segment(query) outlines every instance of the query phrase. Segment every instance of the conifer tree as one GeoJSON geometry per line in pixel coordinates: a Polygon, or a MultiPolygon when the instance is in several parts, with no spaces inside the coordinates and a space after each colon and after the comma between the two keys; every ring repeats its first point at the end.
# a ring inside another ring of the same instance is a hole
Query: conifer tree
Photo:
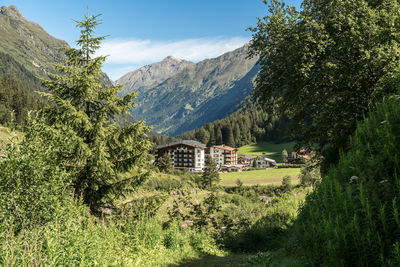
{"type": "Polygon", "coordinates": [[[129,126],[119,127],[112,121],[117,115],[127,113],[133,106],[134,93],[119,98],[117,92],[121,90],[122,86],[112,86],[104,88],[102,84],[102,75],[101,68],[106,56],[93,57],[105,36],[94,37],[94,30],[101,22],[98,17],[87,14],[82,21],[77,21],[76,26],[81,29],[81,34],[77,44],[78,48],[63,48],[66,55],[66,65],[56,65],[59,74],[52,75],[52,79],[43,81],[43,84],[51,93],[41,93],[52,102],[51,107],[46,109],[42,112],[47,119],[47,123],[56,131],[67,131],[73,136],[74,146],[60,149],[59,155],[63,158],[65,166],[74,177],[73,184],[76,194],[83,195],[84,202],[90,206],[92,211],[96,211],[103,201],[111,202],[114,197],[122,196],[147,177],[147,173],[143,168],[151,144],[145,137],[150,128],[145,126],[143,121],[139,121],[129,126]]]}
{"type": "Polygon", "coordinates": [[[282,161],[285,163],[287,161],[288,157],[288,153],[286,149],[282,150],[282,161]]]}
{"type": "Polygon", "coordinates": [[[164,153],[158,160],[157,165],[158,169],[162,172],[168,173],[172,173],[173,169],[173,166],[171,158],[169,154],[168,153],[164,153]]]}
{"type": "Polygon", "coordinates": [[[217,169],[217,165],[211,156],[206,159],[206,166],[203,173],[202,178],[202,184],[203,188],[207,188],[208,186],[211,190],[213,183],[218,183],[220,180],[219,174],[217,169]]]}
{"type": "Polygon", "coordinates": [[[230,146],[234,146],[234,140],[232,128],[231,124],[228,124],[223,128],[222,133],[223,137],[223,141],[226,145],[230,146]]]}
{"type": "Polygon", "coordinates": [[[223,142],[222,132],[220,126],[218,125],[215,129],[215,133],[216,143],[217,145],[221,145],[223,142]]]}

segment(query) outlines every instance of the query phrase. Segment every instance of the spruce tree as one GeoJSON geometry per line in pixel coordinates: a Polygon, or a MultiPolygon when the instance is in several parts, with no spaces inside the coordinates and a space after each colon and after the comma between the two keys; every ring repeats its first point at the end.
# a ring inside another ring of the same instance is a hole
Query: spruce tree
{"type": "Polygon", "coordinates": [[[217,169],[217,165],[211,156],[208,156],[206,160],[206,166],[203,173],[201,182],[203,187],[203,188],[207,188],[207,187],[211,189],[213,184],[214,183],[218,183],[220,180],[219,173],[217,169]]]}
{"type": "Polygon", "coordinates": [[[172,159],[168,153],[164,153],[158,160],[157,165],[158,169],[162,172],[168,173],[172,173],[173,169],[172,159]]]}
{"type": "Polygon", "coordinates": [[[52,106],[42,111],[48,123],[56,131],[67,131],[73,136],[74,146],[66,148],[60,148],[59,155],[63,158],[65,166],[74,177],[73,184],[76,194],[83,195],[84,202],[90,206],[93,211],[97,211],[101,203],[107,202],[128,192],[147,177],[147,172],[143,171],[148,151],[152,145],[145,136],[149,129],[141,120],[129,126],[119,127],[113,122],[116,116],[127,113],[133,106],[134,93],[119,98],[117,94],[123,87],[117,86],[103,87],[101,67],[106,58],[105,56],[93,57],[105,36],[94,37],[94,30],[101,22],[98,17],[87,14],[82,21],[77,21],[76,26],[81,29],[81,34],[77,44],[78,48],[64,48],[66,59],[65,65],[56,65],[59,74],[52,75],[52,79],[43,81],[43,85],[47,88],[50,93],[40,93],[50,100],[52,106]]]}
{"type": "Polygon", "coordinates": [[[216,145],[221,145],[223,142],[223,138],[221,129],[219,125],[215,128],[215,135],[216,141],[216,145]]]}

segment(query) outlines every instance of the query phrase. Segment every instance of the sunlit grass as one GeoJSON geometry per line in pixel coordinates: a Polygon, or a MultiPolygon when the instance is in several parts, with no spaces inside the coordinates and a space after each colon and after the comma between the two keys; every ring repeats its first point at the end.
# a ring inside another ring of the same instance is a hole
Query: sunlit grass
{"type": "Polygon", "coordinates": [[[283,177],[288,175],[292,177],[292,184],[299,184],[299,179],[298,177],[300,173],[300,168],[283,168],[281,169],[266,169],[237,172],[224,173],[220,174],[221,180],[220,185],[228,186],[235,185],[237,180],[240,179],[244,185],[254,185],[258,184],[261,185],[274,184],[276,185],[281,184],[283,177]]]}
{"type": "Polygon", "coordinates": [[[278,162],[282,162],[281,152],[285,149],[287,150],[289,154],[294,150],[293,148],[295,144],[295,142],[282,143],[278,144],[269,142],[263,142],[259,143],[253,144],[243,146],[239,148],[238,153],[240,155],[248,155],[253,156],[264,155],[270,158],[274,159],[278,162]]]}

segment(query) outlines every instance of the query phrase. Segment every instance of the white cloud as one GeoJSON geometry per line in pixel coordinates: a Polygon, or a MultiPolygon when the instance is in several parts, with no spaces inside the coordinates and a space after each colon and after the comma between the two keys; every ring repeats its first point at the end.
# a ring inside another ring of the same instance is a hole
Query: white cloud
{"type": "Polygon", "coordinates": [[[173,56],[177,58],[188,60],[196,62],[204,59],[217,57],[226,52],[231,51],[242,46],[249,41],[249,38],[243,37],[232,37],[228,38],[220,37],[202,38],[173,41],[158,41],[134,39],[116,39],[105,41],[97,52],[97,55],[108,55],[106,63],[106,68],[112,79],[117,79],[116,75],[122,73],[123,69],[126,70],[128,66],[141,66],[160,61],[168,56],[173,56]]]}

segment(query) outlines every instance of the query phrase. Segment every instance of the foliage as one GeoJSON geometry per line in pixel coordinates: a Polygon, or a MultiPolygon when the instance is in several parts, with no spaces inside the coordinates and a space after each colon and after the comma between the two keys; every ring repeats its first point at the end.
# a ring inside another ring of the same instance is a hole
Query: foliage
{"type": "Polygon", "coordinates": [[[399,203],[400,184],[398,175],[400,171],[399,159],[400,133],[400,96],[394,96],[385,100],[376,106],[376,111],[358,125],[355,135],[351,140],[349,152],[341,154],[340,160],[336,167],[332,167],[328,173],[316,187],[315,191],[308,196],[296,223],[296,241],[295,246],[301,254],[313,260],[315,264],[331,266],[397,266],[399,261],[399,248],[398,233],[400,232],[399,203]]]}
{"type": "Polygon", "coordinates": [[[237,187],[242,187],[243,186],[243,182],[239,179],[237,179],[236,182],[237,187]]]}
{"type": "Polygon", "coordinates": [[[60,144],[67,146],[69,145],[69,136],[65,134],[49,130],[41,120],[31,119],[28,123],[24,137],[21,143],[17,143],[17,137],[8,145],[5,151],[6,156],[0,162],[0,231],[6,230],[11,226],[15,232],[40,226],[54,219],[60,207],[66,205],[72,196],[72,191],[70,187],[70,178],[60,165],[60,162],[57,155],[59,151],[60,144]]]}
{"type": "Polygon", "coordinates": [[[299,177],[300,177],[300,184],[304,186],[314,186],[315,184],[321,180],[320,166],[319,161],[320,163],[320,158],[319,160],[315,154],[314,156],[309,159],[307,159],[304,165],[301,170],[299,177]]]}
{"type": "Polygon", "coordinates": [[[182,227],[194,226],[200,229],[203,228],[216,225],[216,220],[215,213],[221,209],[220,202],[218,197],[215,193],[211,193],[202,201],[195,199],[194,201],[187,193],[186,196],[180,195],[176,198],[174,198],[172,207],[168,208],[168,213],[169,219],[166,225],[171,225],[174,221],[183,222],[182,227]],[[185,212],[185,208],[187,209],[185,212]]]}
{"type": "Polygon", "coordinates": [[[140,221],[140,219],[154,217],[154,216],[162,205],[163,205],[167,197],[164,192],[164,194],[157,193],[149,196],[138,197],[127,202],[126,202],[119,206],[118,214],[122,219],[122,220],[131,222],[136,221],[140,221]]]}
{"type": "Polygon", "coordinates": [[[249,199],[258,200],[260,196],[268,196],[272,197],[276,196],[279,197],[284,193],[279,186],[273,185],[255,185],[251,186],[240,186],[242,187],[234,186],[225,186],[222,188],[224,192],[231,194],[236,194],[245,197],[249,199]]]}
{"type": "Polygon", "coordinates": [[[282,150],[281,157],[282,155],[282,161],[285,162],[287,161],[288,157],[288,153],[286,149],[282,150]]]}
{"type": "Polygon", "coordinates": [[[173,167],[171,158],[169,154],[168,153],[164,153],[163,155],[158,158],[157,165],[158,168],[161,172],[170,173],[173,171],[173,167]]]}
{"type": "Polygon", "coordinates": [[[202,176],[201,185],[204,189],[205,188],[211,189],[213,185],[214,184],[219,182],[220,180],[219,173],[217,167],[217,165],[211,156],[206,158],[206,165],[203,172],[202,176]]]}
{"type": "Polygon", "coordinates": [[[221,219],[217,224],[225,226],[219,235],[220,241],[224,247],[236,252],[244,252],[274,250],[281,248],[287,236],[289,228],[296,217],[298,206],[302,198],[298,195],[294,194],[281,193],[280,197],[275,197],[271,194],[272,202],[268,203],[261,202],[257,197],[253,199],[246,196],[239,197],[235,195],[226,194],[226,198],[232,198],[232,204],[228,205],[224,208],[222,212],[218,214],[221,219]]]}
{"type": "Polygon", "coordinates": [[[44,226],[35,228],[29,231],[23,231],[17,234],[11,229],[6,231],[0,231],[0,266],[150,266],[168,266],[192,258],[199,257],[205,254],[211,255],[222,256],[223,252],[218,248],[210,233],[189,228],[182,228],[174,224],[167,230],[163,230],[159,223],[153,219],[145,219],[144,215],[140,221],[133,223],[126,221],[117,221],[103,222],[90,215],[87,207],[76,201],[58,213],[58,217],[44,226]]]}
{"type": "Polygon", "coordinates": [[[12,79],[5,76],[0,76],[0,124],[6,125],[7,123],[11,123],[12,119],[16,123],[21,125],[25,123],[28,116],[28,110],[35,110],[43,107],[43,100],[40,99],[38,95],[33,93],[28,89],[19,83],[12,79]],[[12,118],[12,114],[14,114],[14,118],[12,118]]]}
{"type": "Polygon", "coordinates": [[[291,191],[292,189],[292,180],[291,176],[286,175],[286,176],[283,177],[282,182],[282,187],[285,192],[291,191]]]}
{"type": "Polygon", "coordinates": [[[400,40],[400,2],[391,0],[375,1],[361,0],[357,1],[351,0],[336,1],[326,0],[305,0],[301,11],[296,11],[292,6],[286,6],[277,0],[273,0],[269,6],[269,14],[258,20],[256,27],[251,28],[254,34],[250,46],[251,54],[260,56],[259,64],[261,68],[256,80],[255,96],[264,103],[268,110],[279,115],[285,114],[290,120],[289,133],[306,145],[318,145],[324,156],[324,171],[333,163],[337,161],[340,148],[347,148],[349,138],[355,130],[357,121],[361,121],[374,107],[374,103],[383,96],[394,92],[395,88],[381,86],[381,80],[391,76],[399,64],[400,54],[399,44],[400,40]]]}
{"type": "Polygon", "coordinates": [[[254,159],[252,161],[252,166],[253,168],[257,168],[257,161],[258,160],[254,159]]]}
{"type": "Polygon", "coordinates": [[[235,147],[246,145],[256,142],[269,141],[278,142],[288,140],[285,138],[284,129],[286,124],[285,120],[271,116],[261,107],[259,105],[246,100],[242,107],[232,114],[225,118],[204,125],[198,129],[185,132],[179,135],[179,138],[186,139],[193,139],[208,145],[208,146],[225,144],[235,147]]]}
{"type": "Polygon", "coordinates": [[[150,143],[145,137],[149,128],[144,126],[144,122],[140,121],[126,127],[119,127],[112,123],[114,117],[120,114],[127,113],[133,106],[134,92],[121,98],[117,96],[117,92],[121,90],[121,86],[102,87],[101,67],[105,60],[103,56],[92,58],[104,37],[93,37],[94,29],[100,22],[97,16],[85,15],[84,20],[76,22],[81,31],[81,36],[77,42],[78,48],[64,48],[66,55],[66,65],[57,65],[58,75],[52,75],[52,80],[43,81],[43,84],[51,93],[40,93],[47,97],[53,105],[43,112],[49,124],[56,130],[69,132],[73,138],[73,150],[70,154],[70,149],[62,148],[60,154],[69,172],[74,178],[72,182],[77,194],[83,194],[83,201],[90,206],[93,212],[97,212],[100,204],[106,201],[110,202],[114,198],[129,191],[137,184],[142,182],[147,175],[139,170],[145,163],[147,152],[150,148],[150,143]]]}

